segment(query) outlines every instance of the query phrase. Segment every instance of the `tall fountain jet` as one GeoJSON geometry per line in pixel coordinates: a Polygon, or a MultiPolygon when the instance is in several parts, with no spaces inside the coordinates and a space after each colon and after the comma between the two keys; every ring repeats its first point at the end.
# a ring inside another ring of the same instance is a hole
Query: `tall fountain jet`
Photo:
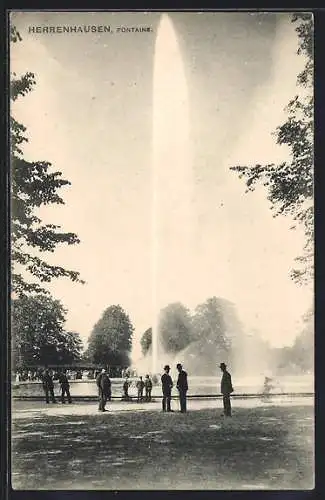
{"type": "Polygon", "coordinates": [[[153,304],[152,349],[152,372],[157,373],[159,353],[159,310],[171,301],[182,300],[182,293],[191,273],[189,269],[189,257],[191,250],[191,237],[192,233],[191,216],[192,172],[189,133],[189,112],[188,91],[181,53],[176,33],[168,14],[163,14],[158,29],[155,47],[153,89],[153,178],[152,193],[153,198],[152,221],[152,282],[153,304]]]}

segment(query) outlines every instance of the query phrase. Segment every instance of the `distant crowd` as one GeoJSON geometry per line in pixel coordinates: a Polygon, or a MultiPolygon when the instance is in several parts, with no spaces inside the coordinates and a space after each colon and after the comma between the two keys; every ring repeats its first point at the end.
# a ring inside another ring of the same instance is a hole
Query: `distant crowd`
{"type": "MultiPolygon", "coordinates": [[[[16,383],[23,382],[27,382],[42,381],[43,373],[43,369],[37,369],[33,370],[18,370],[15,375],[15,379],[16,383]]],[[[76,370],[66,369],[65,373],[66,373],[68,379],[71,380],[94,379],[100,371],[96,370],[76,370]]],[[[48,370],[55,381],[58,375],[58,371],[52,370],[48,370]]]]}
{"type": "MultiPolygon", "coordinates": [[[[18,369],[14,375],[14,379],[16,383],[23,382],[36,382],[42,381],[43,371],[45,371],[41,368],[35,368],[33,369],[18,369]]],[[[69,380],[91,380],[95,379],[101,370],[96,368],[90,369],[84,369],[80,368],[70,369],[66,368],[65,372],[69,380]]],[[[137,375],[136,370],[131,368],[111,367],[110,370],[110,375],[114,377],[136,377],[137,375]]],[[[49,368],[49,372],[55,381],[57,379],[58,373],[63,369],[58,367],[56,368],[49,368]]],[[[155,376],[152,378],[155,379],[155,376]]]]}
{"type": "MultiPolygon", "coordinates": [[[[111,382],[105,369],[103,368],[101,373],[98,375],[96,380],[99,391],[99,406],[98,410],[103,412],[107,411],[105,407],[107,402],[111,397],[111,382]]],[[[173,383],[171,376],[169,374],[171,366],[167,365],[164,368],[164,373],[161,377],[162,392],[163,396],[162,401],[162,411],[171,412],[171,394],[173,383]]],[[[187,373],[182,368],[182,364],[177,364],[178,377],[176,386],[179,392],[180,410],[184,414],[186,411],[186,395],[188,390],[187,373]]],[[[138,403],[151,401],[152,381],[147,373],[144,380],[142,376],[140,376],[136,383],[137,395],[137,401],[138,403]]],[[[127,375],[123,387],[123,400],[129,400],[131,399],[128,393],[130,383],[127,375]]]]}

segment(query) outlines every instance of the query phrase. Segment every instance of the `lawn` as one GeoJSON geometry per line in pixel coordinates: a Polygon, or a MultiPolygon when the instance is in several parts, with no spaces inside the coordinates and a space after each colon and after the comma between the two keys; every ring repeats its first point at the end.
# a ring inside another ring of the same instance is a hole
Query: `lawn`
{"type": "Polygon", "coordinates": [[[186,414],[174,413],[166,414],[156,410],[97,413],[90,415],[75,415],[53,416],[38,414],[14,419],[12,427],[12,481],[14,489],[106,489],[110,490],[141,489],[313,489],[313,406],[267,406],[258,408],[237,408],[233,418],[225,420],[220,416],[220,410],[204,409],[190,412],[186,414]]]}

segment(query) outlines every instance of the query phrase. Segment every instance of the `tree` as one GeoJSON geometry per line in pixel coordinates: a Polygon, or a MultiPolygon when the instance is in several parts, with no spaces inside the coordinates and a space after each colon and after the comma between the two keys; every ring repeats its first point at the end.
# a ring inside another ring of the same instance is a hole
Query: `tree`
{"type": "Polygon", "coordinates": [[[227,327],[227,323],[225,319],[224,308],[224,299],[213,297],[208,299],[203,303],[197,306],[195,310],[195,314],[193,318],[193,331],[195,340],[200,340],[215,347],[218,351],[227,352],[231,349],[231,332],[228,332],[227,327]]]}
{"type": "Polygon", "coordinates": [[[94,326],[89,338],[87,352],[92,362],[113,366],[129,366],[130,362],[129,355],[132,344],[132,337],[134,329],[129,317],[120,305],[112,305],[105,310],[101,318],[94,326]]]}
{"type": "MultiPolygon", "coordinates": [[[[23,156],[22,144],[28,142],[26,135],[26,127],[19,123],[11,115],[10,122],[11,187],[12,191],[11,202],[11,237],[13,270],[12,275],[12,290],[18,296],[29,292],[48,293],[39,283],[49,282],[55,277],[68,277],[73,281],[83,283],[78,272],[65,269],[59,266],[50,265],[38,255],[35,255],[35,250],[39,252],[53,252],[58,245],[65,243],[69,245],[76,244],[80,242],[76,234],[69,232],[62,232],[60,226],[52,224],[42,224],[41,220],[35,213],[40,206],[51,204],[64,204],[63,199],[58,195],[58,190],[64,186],[70,185],[70,182],[61,178],[62,172],[51,171],[51,163],[44,161],[26,161],[23,156]],[[17,270],[17,264],[33,277],[33,282],[28,282],[17,270]]],[[[32,91],[36,82],[34,73],[29,72],[18,78],[15,73],[11,73],[10,96],[12,102],[32,91]]],[[[11,43],[21,42],[21,38],[15,27],[11,27],[11,43]]]]}
{"type": "Polygon", "coordinates": [[[189,311],[183,304],[177,302],[170,304],[160,311],[159,317],[158,328],[161,344],[164,350],[167,352],[175,353],[187,347],[191,340],[191,319],[189,311]]]}
{"type": "Polygon", "coordinates": [[[31,366],[57,364],[69,364],[80,359],[82,347],[82,342],[78,333],[67,331],[64,328],[66,311],[62,305],[58,300],[54,300],[50,295],[38,295],[30,296],[22,296],[12,301],[12,369],[18,369],[27,366],[31,366]]]}
{"type": "Polygon", "coordinates": [[[141,338],[140,343],[143,356],[145,356],[149,350],[152,344],[152,328],[150,327],[144,332],[141,338]]]}
{"type": "Polygon", "coordinates": [[[314,313],[311,307],[304,316],[303,320],[304,326],[301,332],[297,337],[292,348],[292,352],[291,356],[294,363],[303,371],[313,371],[314,367],[314,313]]]}
{"type": "Polygon", "coordinates": [[[298,46],[297,53],[305,57],[306,61],[305,67],[297,77],[297,83],[300,89],[297,95],[291,100],[286,108],[287,116],[286,122],[277,128],[274,134],[278,145],[288,145],[290,153],[290,161],[284,161],[278,165],[272,164],[249,166],[235,166],[230,169],[239,173],[239,177],[245,179],[247,188],[246,192],[254,190],[258,183],[262,182],[267,190],[267,197],[271,204],[271,208],[275,217],[281,214],[291,216],[295,222],[292,228],[296,228],[299,223],[305,230],[305,244],[302,255],[295,259],[301,266],[291,272],[291,276],[297,283],[308,283],[313,275],[313,221],[314,217],[313,204],[313,53],[313,21],[312,14],[298,14],[292,16],[292,22],[296,24],[296,31],[298,35],[298,46]]]}
{"type": "Polygon", "coordinates": [[[189,372],[202,376],[215,376],[218,371],[218,365],[221,361],[228,363],[233,352],[234,345],[237,346],[237,339],[241,337],[242,333],[242,329],[236,313],[235,306],[229,301],[222,298],[212,297],[196,307],[193,317],[192,316],[191,340],[187,347],[182,353],[181,360],[186,366],[189,372]]]}

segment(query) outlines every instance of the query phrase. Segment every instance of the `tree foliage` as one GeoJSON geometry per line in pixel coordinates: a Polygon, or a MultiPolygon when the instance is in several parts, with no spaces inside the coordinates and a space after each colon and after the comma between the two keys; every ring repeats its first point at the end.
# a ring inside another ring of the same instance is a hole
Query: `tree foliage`
{"type": "Polygon", "coordinates": [[[217,351],[225,353],[229,351],[231,347],[231,332],[228,332],[224,308],[224,300],[216,297],[212,297],[196,307],[193,319],[193,325],[194,339],[196,340],[205,342],[217,351]]]}
{"type": "Polygon", "coordinates": [[[248,192],[255,189],[257,183],[263,183],[267,190],[267,194],[274,216],[282,215],[290,215],[294,221],[292,228],[302,225],[306,236],[303,254],[295,260],[300,264],[291,273],[292,278],[299,283],[309,282],[313,274],[313,222],[314,218],[313,203],[313,98],[313,21],[312,14],[299,14],[292,17],[298,37],[298,46],[297,53],[306,58],[306,64],[297,78],[297,84],[300,90],[289,103],[286,108],[287,120],[275,130],[274,136],[278,145],[287,145],[290,152],[290,161],[285,161],[277,165],[272,163],[264,165],[258,164],[254,166],[236,166],[230,168],[238,173],[240,178],[245,179],[248,192]]]}
{"type": "Polygon", "coordinates": [[[304,317],[304,325],[302,330],[297,337],[291,350],[291,357],[295,364],[303,371],[313,371],[314,367],[314,313],[311,307],[307,312],[304,317]]]}
{"type": "MultiPolygon", "coordinates": [[[[54,252],[57,246],[64,243],[70,245],[80,243],[75,233],[61,231],[61,226],[53,224],[43,224],[35,212],[42,206],[52,204],[64,204],[63,200],[58,193],[59,189],[70,184],[70,182],[61,178],[62,173],[57,171],[51,171],[51,164],[46,161],[26,161],[23,156],[23,144],[29,141],[26,136],[26,128],[11,115],[10,120],[11,192],[11,232],[12,260],[14,267],[12,274],[12,290],[19,296],[27,292],[48,293],[39,283],[49,282],[54,278],[63,276],[77,282],[82,282],[78,272],[67,270],[62,267],[51,265],[35,254],[35,250],[39,252],[54,252]],[[17,264],[33,276],[33,282],[28,282],[17,270],[17,264]]],[[[11,73],[10,90],[10,96],[12,103],[31,92],[35,85],[35,74],[28,72],[19,77],[15,73],[11,73]]],[[[15,27],[11,27],[11,43],[21,42],[21,38],[15,27]]]]}
{"type": "Polygon", "coordinates": [[[191,319],[189,311],[184,305],[178,302],[170,304],[161,310],[159,316],[158,329],[162,346],[166,352],[176,353],[185,348],[191,342],[191,319]]]}
{"type": "Polygon", "coordinates": [[[13,369],[22,368],[29,366],[57,364],[69,364],[80,359],[82,347],[82,342],[78,333],[67,331],[64,328],[66,312],[61,303],[50,296],[41,294],[32,296],[22,296],[12,301],[12,362],[13,369]]]}
{"type": "MultiPolygon", "coordinates": [[[[212,297],[202,304],[198,305],[193,316],[187,308],[181,303],[171,303],[160,311],[158,324],[160,344],[166,352],[174,353],[175,354],[195,344],[196,348],[201,352],[201,347],[207,346],[208,351],[213,346],[212,352],[214,356],[216,351],[228,352],[232,343],[233,337],[239,337],[242,333],[242,326],[238,319],[235,307],[230,301],[220,298],[212,297]]],[[[152,341],[152,328],[148,328],[144,333],[140,341],[143,355],[147,354],[151,347],[152,341]]]]}
{"type": "Polygon", "coordinates": [[[233,346],[232,343],[234,336],[241,333],[239,326],[239,322],[235,313],[233,304],[223,298],[212,297],[197,306],[191,318],[191,333],[190,340],[185,348],[179,355],[179,361],[185,364],[189,372],[201,376],[214,376],[219,370],[217,366],[221,361],[229,362],[233,346]]]}
{"type": "Polygon", "coordinates": [[[87,354],[92,362],[112,366],[129,366],[130,362],[129,355],[132,345],[132,337],[134,329],[129,317],[120,305],[112,305],[105,310],[101,318],[95,325],[89,337],[87,354]]]}
{"type": "Polygon", "coordinates": [[[149,350],[152,344],[152,328],[150,327],[144,332],[141,338],[140,343],[143,356],[145,356],[149,350]]]}

